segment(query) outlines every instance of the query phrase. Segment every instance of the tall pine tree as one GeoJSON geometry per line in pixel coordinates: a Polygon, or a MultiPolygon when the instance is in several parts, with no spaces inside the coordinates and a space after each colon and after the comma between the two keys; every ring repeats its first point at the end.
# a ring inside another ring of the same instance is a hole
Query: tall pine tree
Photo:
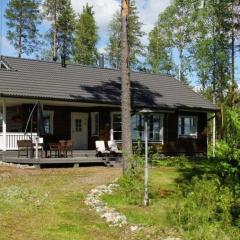
{"type": "Polygon", "coordinates": [[[40,24],[39,5],[39,1],[35,0],[10,0],[7,6],[5,14],[5,18],[7,19],[7,25],[8,29],[7,34],[7,38],[14,47],[18,53],[18,57],[21,58],[23,54],[29,55],[33,53],[37,48],[39,34],[38,33],[37,25],[40,24]]]}
{"type": "Polygon", "coordinates": [[[75,40],[74,47],[74,61],[85,65],[96,65],[98,60],[98,54],[96,46],[99,37],[97,33],[97,26],[94,17],[94,13],[92,9],[93,7],[86,4],[87,5],[83,7],[83,11],[78,20],[76,26],[75,40]]]}
{"type": "Polygon", "coordinates": [[[75,28],[75,15],[70,0],[45,0],[43,4],[45,16],[47,19],[51,21],[51,28],[48,33],[46,37],[50,40],[50,44],[52,49],[52,55],[54,60],[56,60],[58,55],[65,55],[66,57],[70,57],[72,53],[73,46],[74,40],[73,36],[75,28]]]}
{"type": "MultiPolygon", "coordinates": [[[[131,0],[129,3],[128,30],[127,28],[128,34],[128,41],[130,54],[129,57],[131,68],[137,68],[139,62],[139,58],[144,55],[144,47],[140,39],[144,36],[144,32],[141,29],[142,23],[139,18],[139,14],[137,9],[135,0],[131,0]]],[[[109,62],[111,66],[117,69],[121,68],[121,45],[120,41],[121,37],[121,14],[118,10],[114,15],[112,20],[109,26],[109,41],[106,50],[109,58],[109,62]]]]}

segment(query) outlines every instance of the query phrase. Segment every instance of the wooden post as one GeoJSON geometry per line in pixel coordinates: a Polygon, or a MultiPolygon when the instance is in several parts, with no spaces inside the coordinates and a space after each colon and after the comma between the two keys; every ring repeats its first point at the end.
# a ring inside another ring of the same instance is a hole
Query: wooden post
{"type": "Polygon", "coordinates": [[[3,113],[2,120],[2,124],[3,140],[3,149],[1,150],[6,151],[7,149],[7,130],[6,115],[6,101],[4,98],[2,105],[3,113]]]}
{"type": "Polygon", "coordinates": [[[213,125],[212,132],[213,130],[212,135],[212,151],[213,157],[215,157],[215,153],[216,143],[216,113],[214,113],[213,118],[213,125]]]}

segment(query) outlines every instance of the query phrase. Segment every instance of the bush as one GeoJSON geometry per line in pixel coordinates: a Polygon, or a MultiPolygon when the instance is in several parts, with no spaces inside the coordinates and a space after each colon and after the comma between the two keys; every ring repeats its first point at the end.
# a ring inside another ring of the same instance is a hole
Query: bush
{"type": "Polygon", "coordinates": [[[154,163],[154,165],[159,166],[169,167],[173,167],[184,168],[190,165],[192,160],[184,156],[169,157],[165,157],[161,159],[160,160],[158,155],[153,155],[153,157],[152,159],[154,163]]]}
{"type": "Polygon", "coordinates": [[[240,179],[240,109],[227,109],[226,114],[225,120],[224,135],[224,139],[217,142],[216,147],[215,156],[218,161],[218,163],[216,167],[216,171],[219,176],[224,184],[230,186],[234,194],[239,196],[240,193],[238,192],[240,179]]]}
{"type": "Polygon", "coordinates": [[[141,205],[143,200],[144,186],[144,170],[143,166],[144,164],[144,160],[141,156],[135,155],[129,160],[130,166],[129,170],[128,171],[124,176],[120,178],[118,182],[119,182],[121,189],[124,193],[126,197],[127,202],[130,204],[141,205]]]}
{"type": "Polygon", "coordinates": [[[228,238],[227,235],[234,235],[233,232],[238,231],[231,226],[232,220],[231,210],[233,202],[233,197],[230,190],[226,187],[222,187],[218,179],[216,178],[209,179],[205,176],[201,179],[195,177],[190,185],[183,193],[179,193],[179,200],[170,215],[174,225],[178,226],[186,235],[186,239],[202,240],[203,239],[209,240],[222,239],[235,239],[233,238],[228,238]]]}

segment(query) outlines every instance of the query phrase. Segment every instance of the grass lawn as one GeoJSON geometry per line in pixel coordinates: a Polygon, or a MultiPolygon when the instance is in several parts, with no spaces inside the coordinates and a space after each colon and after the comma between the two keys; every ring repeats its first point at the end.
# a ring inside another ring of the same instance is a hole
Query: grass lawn
{"type": "Polygon", "coordinates": [[[50,240],[101,239],[124,239],[126,236],[117,229],[108,227],[93,211],[89,211],[88,207],[84,203],[84,198],[89,191],[96,186],[110,182],[121,174],[121,169],[109,169],[101,167],[95,168],[63,169],[25,170],[4,167],[0,167],[0,240],[50,240]]]}
{"type": "Polygon", "coordinates": [[[148,229],[148,235],[153,239],[157,238],[158,235],[164,235],[166,232],[166,236],[173,235],[179,236],[169,218],[169,211],[172,207],[178,201],[176,193],[178,189],[182,187],[191,180],[193,176],[198,176],[204,173],[212,171],[214,164],[206,161],[187,161],[181,162],[181,158],[177,163],[174,158],[172,160],[160,162],[158,167],[151,168],[149,173],[150,177],[151,193],[152,191],[150,206],[146,207],[129,203],[128,199],[125,194],[121,189],[116,190],[113,195],[104,195],[103,200],[113,207],[124,213],[132,224],[139,224],[146,227],[145,229],[148,229]]]}
{"type": "Polygon", "coordinates": [[[166,164],[166,161],[160,163],[158,167],[151,168],[150,173],[152,193],[150,206],[146,208],[130,204],[127,201],[124,193],[118,190],[112,195],[106,195],[102,197],[109,205],[114,207],[127,216],[129,223],[138,224],[145,226],[138,234],[132,234],[125,229],[120,229],[109,227],[95,212],[90,210],[84,203],[84,199],[89,191],[96,186],[109,183],[113,180],[121,175],[121,169],[111,168],[97,167],[73,169],[36,169],[26,170],[4,167],[0,167],[0,240],[66,240],[85,239],[89,240],[96,239],[102,240],[103,239],[161,239],[160,236],[174,236],[175,232],[172,227],[167,214],[170,207],[177,202],[175,193],[180,185],[183,186],[183,182],[188,182],[194,175],[198,175],[211,170],[214,165],[206,162],[185,162],[183,166],[181,161],[173,164],[173,160],[166,164]]]}

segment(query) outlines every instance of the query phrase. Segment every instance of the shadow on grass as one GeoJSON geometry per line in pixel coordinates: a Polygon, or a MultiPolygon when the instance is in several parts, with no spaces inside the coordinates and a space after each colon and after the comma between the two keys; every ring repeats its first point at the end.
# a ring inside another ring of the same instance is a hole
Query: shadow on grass
{"type": "Polygon", "coordinates": [[[200,177],[206,174],[207,174],[210,176],[215,174],[215,169],[217,162],[216,160],[212,159],[192,158],[186,158],[185,162],[181,167],[177,167],[181,175],[181,177],[176,179],[176,183],[177,183],[184,186],[185,184],[189,184],[192,180],[195,177],[202,178],[200,177]]]}

